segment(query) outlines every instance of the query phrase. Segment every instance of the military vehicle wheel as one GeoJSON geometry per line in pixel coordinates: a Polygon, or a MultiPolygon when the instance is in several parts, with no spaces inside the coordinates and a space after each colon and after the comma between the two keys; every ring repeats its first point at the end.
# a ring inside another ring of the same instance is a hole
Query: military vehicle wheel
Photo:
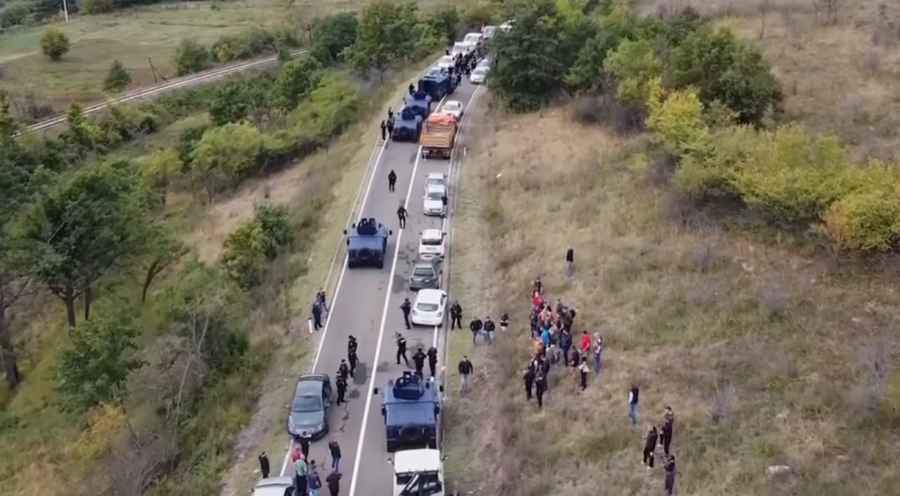
{"type": "Polygon", "coordinates": [[[435,439],[431,440],[429,440],[427,444],[429,449],[437,449],[437,440],[435,439]]]}
{"type": "Polygon", "coordinates": [[[393,453],[397,451],[398,449],[398,444],[396,441],[392,441],[388,440],[386,444],[386,451],[389,453],[393,453]]]}

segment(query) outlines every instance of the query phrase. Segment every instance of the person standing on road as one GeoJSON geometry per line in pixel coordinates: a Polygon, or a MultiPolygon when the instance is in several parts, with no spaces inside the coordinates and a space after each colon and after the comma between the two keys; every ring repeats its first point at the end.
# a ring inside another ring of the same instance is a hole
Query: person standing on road
{"type": "Polygon", "coordinates": [[[507,330],[509,326],[510,320],[508,314],[504,312],[501,316],[500,319],[500,328],[501,332],[505,333],[507,330]]]}
{"type": "Polygon", "coordinates": [[[483,327],[483,322],[477,317],[471,321],[469,327],[472,334],[472,342],[475,346],[477,336],[482,333],[483,327]]]}
{"type": "Polygon", "coordinates": [[[336,385],[337,395],[336,404],[340,405],[347,402],[345,397],[347,389],[348,384],[346,379],[342,377],[338,377],[336,381],[336,385]]]}
{"type": "Polygon", "coordinates": [[[668,455],[665,465],[665,486],[666,496],[672,496],[674,492],[675,479],[676,475],[676,463],[674,455],[668,455]]]}
{"type": "Polygon", "coordinates": [[[316,332],[322,328],[322,308],[318,301],[312,305],[312,313],[314,329],[316,332]]]}
{"type": "Polygon", "coordinates": [[[385,119],[384,121],[383,119],[380,124],[381,135],[381,139],[382,141],[386,141],[386,128],[387,128],[385,119]]]}
{"type": "Polygon", "coordinates": [[[425,361],[427,357],[423,351],[421,345],[416,348],[417,349],[412,358],[414,363],[415,373],[419,378],[424,378],[423,372],[425,361]]]}
{"type": "Polygon", "coordinates": [[[263,479],[268,478],[270,473],[270,463],[266,453],[263,451],[258,458],[260,466],[260,471],[263,479]]]}
{"type": "Polygon", "coordinates": [[[310,444],[311,440],[309,436],[309,433],[304,431],[299,438],[298,442],[299,442],[302,455],[304,459],[308,459],[309,457],[310,444]]]}
{"type": "Polygon", "coordinates": [[[664,419],[662,430],[662,442],[664,451],[666,455],[670,455],[670,448],[673,436],[674,420],[674,412],[670,406],[666,406],[664,410],[663,421],[664,419]]]}
{"type": "Polygon", "coordinates": [[[394,170],[391,170],[388,175],[388,180],[389,192],[394,192],[397,179],[397,176],[394,170]]]}
{"type": "Polygon", "coordinates": [[[397,347],[396,360],[397,365],[401,365],[400,364],[401,357],[408,367],[409,365],[409,361],[407,355],[407,341],[401,334],[397,333],[397,337],[396,344],[397,347]]]}
{"type": "Polygon", "coordinates": [[[349,363],[349,372],[351,377],[355,377],[355,372],[358,362],[358,357],[357,353],[358,343],[355,337],[351,335],[348,341],[348,355],[347,359],[349,363]]]}
{"type": "Polygon", "coordinates": [[[326,483],[329,490],[330,496],[339,496],[340,488],[341,473],[334,471],[326,477],[326,483]]]}
{"type": "Polygon", "coordinates": [[[319,474],[314,461],[311,461],[311,469],[308,475],[309,491],[309,496],[319,496],[319,494],[322,484],[319,474]]]}
{"type": "Polygon", "coordinates": [[[350,370],[347,364],[345,359],[342,359],[338,370],[338,374],[339,378],[343,379],[346,381],[350,374],[350,370]]]}
{"type": "Polygon", "coordinates": [[[336,439],[332,439],[329,443],[328,446],[331,458],[332,459],[331,468],[333,472],[340,472],[341,450],[340,445],[336,439]]]}
{"type": "Polygon", "coordinates": [[[632,385],[629,394],[629,416],[631,419],[633,424],[636,425],[638,421],[637,409],[639,400],[639,389],[636,385],[632,385]]]}
{"type": "Polygon", "coordinates": [[[408,92],[410,96],[413,96],[415,93],[415,88],[413,84],[409,84],[408,88],[408,92]]]}
{"type": "Polygon", "coordinates": [[[412,305],[408,298],[405,298],[403,302],[400,307],[401,311],[402,311],[405,324],[407,330],[410,330],[411,328],[409,317],[410,315],[412,305]]]}
{"type": "Polygon", "coordinates": [[[429,367],[432,378],[436,377],[436,367],[438,360],[438,351],[436,347],[433,346],[429,348],[427,354],[429,367]]]}
{"type": "Polygon", "coordinates": [[[574,274],[574,249],[568,245],[565,257],[566,263],[566,277],[570,282],[574,274]]]}
{"type": "Polygon", "coordinates": [[[658,437],[658,432],[656,427],[651,424],[648,430],[643,451],[643,464],[647,466],[647,469],[652,469],[654,466],[655,453],[658,437]]]}
{"type": "Polygon", "coordinates": [[[393,131],[395,124],[393,117],[391,117],[387,122],[387,129],[388,135],[390,138],[393,134],[393,131]]]}
{"type": "Polygon", "coordinates": [[[461,323],[462,315],[463,311],[458,301],[454,301],[450,308],[451,322],[451,330],[456,328],[460,329],[462,328],[461,323]]]}
{"type": "Polygon", "coordinates": [[[467,357],[468,356],[463,356],[462,360],[458,363],[458,371],[460,375],[461,379],[461,392],[466,393],[468,390],[469,379],[474,370],[473,366],[467,357]]]}
{"type": "Polygon", "coordinates": [[[393,111],[391,107],[390,106],[387,110],[387,115],[388,119],[386,120],[390,121],[393,120],[393,115],[394,115],[393,111]]]}
{"type": "Polygon", "coordinates": [[[402,229],[406,227],[407,211],[402,201],[401,202],[397,211],[398,218],[400,227],[402,229]]]}
{"type": "Polygon", "coordinates": [[[301,458],[294,463],[295,473],[295,483],[296,493],[300,496],[306,496],[308,493],[308,466],[305,458],[301,458]]]}
{"type": "Polygon", "coordinates": [[[441,198],[443,209],[443,217],[446,217],[448,214],[448,201],[449,201],[448,197],[445,192],[445,194],[443,194],[441,198]]]}
{"type": "Polygon", "coordinates": [[[483,322],[483,328],[485,332],[486,338],[489,345],[493,344],[494,333],[496,329],[496,325],[488,315],[483,322]]]}

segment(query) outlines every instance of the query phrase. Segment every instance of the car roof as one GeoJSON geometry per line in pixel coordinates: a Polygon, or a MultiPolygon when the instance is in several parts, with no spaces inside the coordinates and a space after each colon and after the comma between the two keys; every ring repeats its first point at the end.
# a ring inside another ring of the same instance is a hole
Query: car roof
{"type": "Polygon", "coordinates": [[[315,381],[301,379],[297,383],[295,389],[295,396],[305,396],[309,395],[314,396],[321,394],[323,387],[323,382],[317,380],[315,381]]]}
{"type": "Polygon", "coordinates": [[[430,228],[422,231],[421,238],[428,239],[439,239],[443,238],[443,232],[439,229],[430,228]]]}
{"type": "Polygon", "coordinates": [[[438,261],[433,259],[424,260],[418,259],[414,264],[414,268],[417,267],[423,267],[434,268],[438,263],[438,261]]]}
{"type": "Polygon", "coordinates": [[[253,496],[284,496],[285,490],[289,487],[293,486],[293,477],[269,477],[258,482],[254,488],[253,492],[253,496]]]}
{"type": "Polygon", "coordinates": [[[444,107],[446,107],[449,105],[453,106],[457,106],[461,107],[462,106],[462,102],[454,100],[449,100],[444,103],[444,107]]]}
{"type": "Polygon", "coordinates": [[[427,173],[427,179],[436,179],[445,180],[445,174],[443,173],[437,172],[427,173]]]}
{"type": "Polygon", "coordinates": [[[417,293],[416,298],[416,303],[439,303],[443,295],[443,291],[434,289],[422,289],[417,293]]]}
{"type": "Polygon", "coordinates": [[[328,382],[330,379],[328,375],[323,373],[308,373],[300,376],[298,381],[311,381],[328,382]]]}
{"type": "Polygon", "coordinates": [[[439,468],[441,464],[441,458],[440,451],[435,449],[416,449],[399,451],[394,454],[394,462],[395,472],[399,474],[433,471],[439,468]]]}

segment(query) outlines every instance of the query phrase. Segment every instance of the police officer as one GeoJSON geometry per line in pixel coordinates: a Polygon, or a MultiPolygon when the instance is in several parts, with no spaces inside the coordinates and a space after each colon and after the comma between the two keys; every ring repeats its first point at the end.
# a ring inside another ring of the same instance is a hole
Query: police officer
{"type": "Polygon", "coordinates": [[[403,314],[405,325],[408,330],[412,328],[411,327],[409,317],[411,310],[411,303],[408,298],[405,298],[403,303],[401,304],[400,308],[403,314]]]}
{"type": "Polygon", "coordinates": [[[415,88],[413,84],[409,84],[408,88],[408,92],[411,96],[414,95],[415,91],[415,88]]]}
{"type": "Polygon", "coordinates": [[[381,136],[382,141],[386,140],[386,131],[387,127],[386,122],[385,120],[382,120],[380,124],[381,136]]]}
{"type": "Polygon", "coordinates": [[[462,309],[458,301],[454,301],[450,308],[451,324],[451,330],[455,328],[461,329],[462,309]]]}
{"type": "Polygon", "coordinates": [[[349,377],[350,371],[349,367],[345,359],[342,359],[338,369],[338,373],[339,377],[345,380],[349,377]]]}
{"type": "Polygon", "coordinates": [[[402,201],[397,211],[400,227],[402,229],[406,227],[407,211],[402,201]]]}
{"type": "Polygon", "coordinates": [[[441,200],[444,211],[444,216],[446,216],[447,215],[448,197],[446,194],[442,194],[441,200]]]}
{"type": "Polygon", "coordinates": [[[427,354],[429,367],[431,373],[431,377],[436,377],[436,367],[438,360],[438,350],[433,346],[429,348],[427,354]]]}
{"type": "Polygon", "coordinates": [[[394,170],[391,170],[388,175],[388,178],[389,192],[394,192],[397,179],[397,176],[394,170]]]}
{"type": "Polygon", "coordinates": [[[340,376],[336,379],[337,397],[336,404],[339,405],[347,402],[345,398],[347,387],[347,381],[344,377],[340,376]]]}
{"type": "Polygon", "coordinates": [[[416,353],[412,356],[415,367],[415,371],[416,375],[422,378],[423,374],[424,363],[426,358],[426,354],[423,351],[421,346],[418,346],[416,353]]]}
{"type": "Polygon", "coordinates": [[[312,313],[314,328],[317,331],[322,328],[322,306],[317,300],[312,307],[312,313]]]}
{"type": "Polygon", "coordinates": [[[523,377],[524,381],[524,385],[526,394],[526,400],[531,400],[533,396],[532,397],[532,392],[535,380],[535,367],[531,363],[527,369],[526,369],[523,377]]]}
{"type": "Polygon", "coordinates": [[[358,359],[357,350],[358,344],[354,336],[350,336],[348,346],[348,355],[347,360],[349,363],[349,373],[351,377],[355,377],[355,371],[358,363],[358,359]]]}
{"type": "Polygon", "coordinates": [[[405,338],[399,333],[397,333],[397,337],[396,344],[397,348],[396,359],[397,364],[400,365],[401,357],[407,366],[409,366],[409,361],[406,353],[407,343],[405,338]]]}
{"type": "Polygon", "coordinates": [[[392,108],[389,107],[387,111],[388,121],[392,121],[393,119],[393,112],[392,108]]]}
{"type": "Polygon", "coordinates": [[[392,136],[393,131],[394,127],[394,122],[395,122],[393,117],[390,117],[387,122],[387,126],[388,136],[392,136]]]}

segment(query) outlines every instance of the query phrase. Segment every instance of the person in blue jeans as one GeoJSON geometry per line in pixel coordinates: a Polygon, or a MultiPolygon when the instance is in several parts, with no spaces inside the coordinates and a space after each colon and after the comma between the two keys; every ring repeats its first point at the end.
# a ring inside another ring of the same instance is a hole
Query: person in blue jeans
{"type": "Polygon", "coordinates": [[[594,334],[594,348],[593,350],[595,370],[595,374],[598,375],[601,373],[602,367],[602,361],[603,343],[602,338],[598,332],[594,334]]]}
{"type": "Polygon", "coordinates": [[[632,385],[629,395],[629,416],[631,419],[633,424],[636,425],[638,422],[637,408],[639,400],[639,391],[638,386],[632,385]]]}
{"type": "Polygon", "coordinates": [[[340,447],[336,439],[332,439],[329,443],[328,447],[331,455],[332,461],[332,468],[331,466],[333,472],[340,472],[340,461],[342,456],[340,447]]]}
{"type": "Polygon", "coordinates": [[[322,483],[320,477],[316,468],[314,462],[311,462],[312,468],[308,475],[308,482],[309,496],[318,496],[322,486],[322,483]]]}
{"type": "Polygon", "coordinates": [[[676,475],[676,464],[674,455],[669,455],[667,459],[664,467],[665,471],[665,488],[666,496],[672,496],[674,492],[675,479],[676,475]]]}

